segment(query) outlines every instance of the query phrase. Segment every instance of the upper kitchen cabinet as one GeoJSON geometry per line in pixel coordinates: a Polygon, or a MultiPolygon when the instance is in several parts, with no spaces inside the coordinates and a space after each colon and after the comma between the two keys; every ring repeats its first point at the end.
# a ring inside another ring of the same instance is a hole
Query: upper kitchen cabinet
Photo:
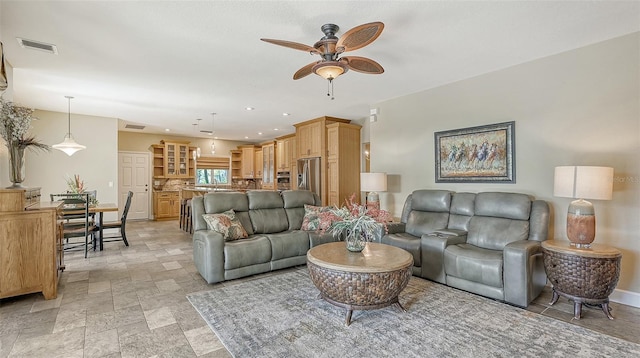
{"type": "Polygon", "coordinates": [[[293,157],[293,146],[295,142],[296,133],[276,138],[276,154],[277,172],[289,172],[291,169],[291,164],[293,157]]]}
{"type": "Polygon", "coordinates": [[[242,170],[241,174],[242,178],[247,179],[254,179],[255,175],[255,152],[257,149],[257,147],[253,145],[245,145],[237,147],[242,151],[242,170]]]}
{"type": "Polygon", "coordinates": [[[153,174],[155,178],[189,178],[194,176],[195,172],[195,168],[194,161],[190,154],[194,148],[188,146],[189,142],[170,141],[161,141],[161,145],[152,145],[153,157],[153,174]]]}
{"type": "Polygon", "coordinates": [[[322,157],[326,152],[326,125],[337,122],[342,123],[350,123],[350,120],[328,117],[325,116],[299,123],[294,125],[296,128],[297,156],[299,158],[322,157]]]}

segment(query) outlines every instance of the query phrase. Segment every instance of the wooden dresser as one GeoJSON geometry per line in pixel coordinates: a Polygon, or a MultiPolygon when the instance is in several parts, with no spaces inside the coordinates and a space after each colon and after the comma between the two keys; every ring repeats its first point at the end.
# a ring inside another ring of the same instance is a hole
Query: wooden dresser
{"type": "Polygon", "coordinates": [[[58,234],[57,225],[58,212],[61,207],[62,203],[40,202],[40,192],[38,187],[31,189],[0,189],[0,298],[8,297],[37,292],[42,292],[46,299],[52,299],[57,297],[57,286],[60,273],[64,269],[62,243],[58,234]]]}

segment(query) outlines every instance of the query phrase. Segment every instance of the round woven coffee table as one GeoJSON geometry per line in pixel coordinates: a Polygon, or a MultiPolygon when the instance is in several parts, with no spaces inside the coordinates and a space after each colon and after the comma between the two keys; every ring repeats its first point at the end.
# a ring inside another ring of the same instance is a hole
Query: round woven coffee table
{"type": "Polygon", "coordinates": [[[307,264],[311,280],[320,292],[320,297],[334,305],[347,309],[346,320],[346,326],[350,325],[353,310],[366,310],[382,308],[394,304],[405,311],[398,299],[398,295],[407,285],[412,274],[413,256],[406,251],[389,245],[373,243],[367,243],[365,249],[358,253],[348,251],[344,242],[335,242],[317,246],[307,251],[307,264]]]}
{"type": "Polygon", "coordinates": [[[580,319],[582,305],[593,306],[599,306],[609,319],[614,319],[610,312],[609,303],[609,296],[615,288],[618,282],[620,272],[621,252],[613,247],[601,244],[591,244],[591,248],[578,248],[567,242],[554,240],[542,241],[545,271],[553,287],[553,296],[550,305],[555,304],[560,296],[566,297],[574,302],[574,319],[580,319]]]}

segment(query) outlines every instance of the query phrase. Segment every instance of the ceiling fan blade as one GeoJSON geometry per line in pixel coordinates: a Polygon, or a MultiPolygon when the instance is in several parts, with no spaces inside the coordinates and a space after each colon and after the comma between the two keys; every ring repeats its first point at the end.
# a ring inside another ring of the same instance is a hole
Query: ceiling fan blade
{"type": "Polygon", "coordinates": [[[384,24],[381,22],[372,22],[366,24],[360,25],[349,30],[339,39],[336,46],[336,50],[340,53],[348,51],[352,51],[363,47],[371,43],[380,35],[384,28],[384,24]]]}
{"type": "Polygon", "coordinates": [[[293,75],[293,79],[296,80],[300,79],[312,73],[313,73],[312,69],[314,65],[321,61],[317,61],[309,64],[301,68],[293,75]]]}
{"type": "Polygon", "coordinates": [[[347,57],[343,57],[339,60],[345,64],[351,69],[358,72],[369,74],[382,74],[384,71],[383,67],[375,61],[364,57],[352,56],[347,57]]]}
{"type": "Polygon", "coordinates": [[[319,52],[313,47],[303,44],[284,40],[270,39],[263,38],[259,40],[277,45],[286,47],[311,53],[316,54],[319,52]]]}

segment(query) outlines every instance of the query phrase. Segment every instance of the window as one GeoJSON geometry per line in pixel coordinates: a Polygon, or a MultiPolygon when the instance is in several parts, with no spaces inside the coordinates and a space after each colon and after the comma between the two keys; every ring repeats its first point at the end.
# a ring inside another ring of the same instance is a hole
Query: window
{"type": "Polygon", "coordinates": [[[229,169],[196,169],[196,184],[229,184],[229,169]]]}

